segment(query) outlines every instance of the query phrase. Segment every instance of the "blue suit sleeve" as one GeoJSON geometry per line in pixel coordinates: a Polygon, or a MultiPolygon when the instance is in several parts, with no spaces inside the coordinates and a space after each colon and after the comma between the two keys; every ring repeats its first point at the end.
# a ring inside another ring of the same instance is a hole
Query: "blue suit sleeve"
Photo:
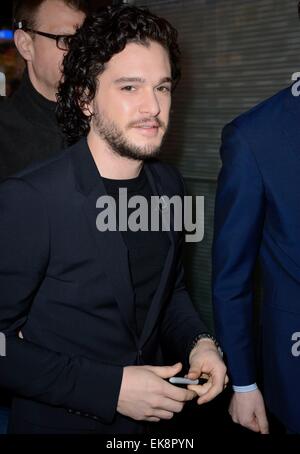
{"type": "Polygon", "coordinates": [[[213,248],[213,304],[217,337],[227,358],[228,368],[233,384],[237,386],[244,386],[256,382],[255,360],[253,340],[253,273],[258,255],[262,234],[264,220],[265,204],[264,184],[255,158],[245,138],[235,124],[229,124],[223,131],[221,151],[222,168],[219,176],[215,209],[215,226],[213,248]]]}

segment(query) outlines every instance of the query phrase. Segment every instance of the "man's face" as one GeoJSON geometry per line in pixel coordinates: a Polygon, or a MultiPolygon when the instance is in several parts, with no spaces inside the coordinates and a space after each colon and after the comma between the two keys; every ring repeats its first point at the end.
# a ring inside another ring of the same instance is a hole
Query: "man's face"
{"type": "Polygon", "coordinates": [[[169,56],[166,50],[158,43],[151,41],[148,47],[140,44],[129,43],[122,52],[115,54],[107,64],[105,69],[98,79],[99,83],[96,95],[89,108],[93,115],[89,134],[118,154],[133,159],[143,160],[157,155],[168,126],[171,101],[171,72],[169,56]]]}
{"type": "MultiPolygon", "coordinates": [[[[57,48],[55,40],[35,34],[34,33],[32,44],[33,48],[32,59],[28,63],[28,67],[31,80],[36,89],[44,96],[49,99],[55,100],[58,84],[61,78],[61,70],[62,62],[65,52],[57,48]]],[[[63,35],[74,34],[77,27],[81,25],[85,17],[84,13],[66,5],[62,0],[45,0],[38,9],[35,21],[34,29],[40,31],[58,35],[63,35]]]]}

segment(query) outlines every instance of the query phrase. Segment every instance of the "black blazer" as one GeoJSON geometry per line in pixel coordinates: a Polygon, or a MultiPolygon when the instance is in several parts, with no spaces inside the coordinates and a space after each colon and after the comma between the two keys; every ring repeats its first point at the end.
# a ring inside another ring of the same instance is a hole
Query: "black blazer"
{"type": "MultiPolygon", "coordinates": [[[[134,330],[134,295],[130,280],[127,251],[120,232],[99,232],[96,227],[96,218],[99,212],[95,205],[99,196],[106,194],[103,182],[87,145],[85,138],[58,157],[8,179],[0,185],[0,329],[7,337],[7,355],[0,358],[0,385],[11,389],[17,396],[13,401],[11,432],[59,433],[64,432],[134,433],[142,430],[142,424],[118,414],[116,410],[123,369],[126,365],[162,363],[161,348],[172,348],[178,360],[186,361],[189,346],[195,336],[205,328],[191,302],[184,285],[181,258],[182,233],[170,231],[170,246],[159,284],[147,316],[140,339],[134,330]],[[22,329],[23,340],[17,336],[22,329]]],[[[172,167],[158,162],[145,164],[146,173],[155,194],[172,196],[176,194],[183,195],[182,179],[172,167]]]]}

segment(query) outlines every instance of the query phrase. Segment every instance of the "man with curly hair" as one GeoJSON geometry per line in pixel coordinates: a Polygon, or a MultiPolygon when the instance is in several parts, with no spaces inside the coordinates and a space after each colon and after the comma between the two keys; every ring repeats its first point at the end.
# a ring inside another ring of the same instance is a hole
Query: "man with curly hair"
{"type": "MultiPolygon", "coordinates": [[[[184,284],[181,251],[183,232],[175,231],[173,224],[169,230],[99,229],[97,219],[103,212],[102,200],[118,200],[120,190],[126,190],[130,196],[141,196],[148,201],[155,195],[167,198],[184,195],[183,179],[174,168],[161,163],[156,159],[168,126],[172,90],[179,78],[177,32],[167,21],[135,7],[124,6],[106,9],[95,15],[88,17],[69,43],[69,51],[64,60],[64,79],[59,89],[59,116],[65,133],[73,145],[58,157],[36,168],[27,170],[3,183],[0,192],[1,219],[0,224],[0,282],[2,297],[0,303],[0,329],[6,336],[7,354],[1,361],[0,385],[10,387],[15,394],[10,431],[14,433],[139,433],[149,430],[150,423],[168,419],[182,410],[186,402],[197,396],[199,405],[209,401],[222,391],[227,382],[226,369],[215,341],[207,330],[193,306],[184,284]],[[208,379],[204,385],[192,384],[186,389],[171,384],[168,379],[182,371],[184,366],[189,379],[197,379],[204,373],[208,379]],[[176,363],[168,366],[164,362],[164,351],[174,354],[176,363]]],[[[116,204],[118,225],[124,206],[116,204]]]]}

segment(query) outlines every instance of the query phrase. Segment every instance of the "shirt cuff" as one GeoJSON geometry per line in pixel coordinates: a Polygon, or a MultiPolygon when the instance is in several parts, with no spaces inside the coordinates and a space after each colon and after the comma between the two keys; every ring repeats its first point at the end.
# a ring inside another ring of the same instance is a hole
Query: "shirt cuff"
{"type": "Polygon", "coordinates": [[[258,389],[257,384],[255,383],[252,384],[247,386],[237,386],[233,385],[232,387],[235,393],[236,392],[241,392],[241,393],[253,391],[257,389],[258,389]]]}

